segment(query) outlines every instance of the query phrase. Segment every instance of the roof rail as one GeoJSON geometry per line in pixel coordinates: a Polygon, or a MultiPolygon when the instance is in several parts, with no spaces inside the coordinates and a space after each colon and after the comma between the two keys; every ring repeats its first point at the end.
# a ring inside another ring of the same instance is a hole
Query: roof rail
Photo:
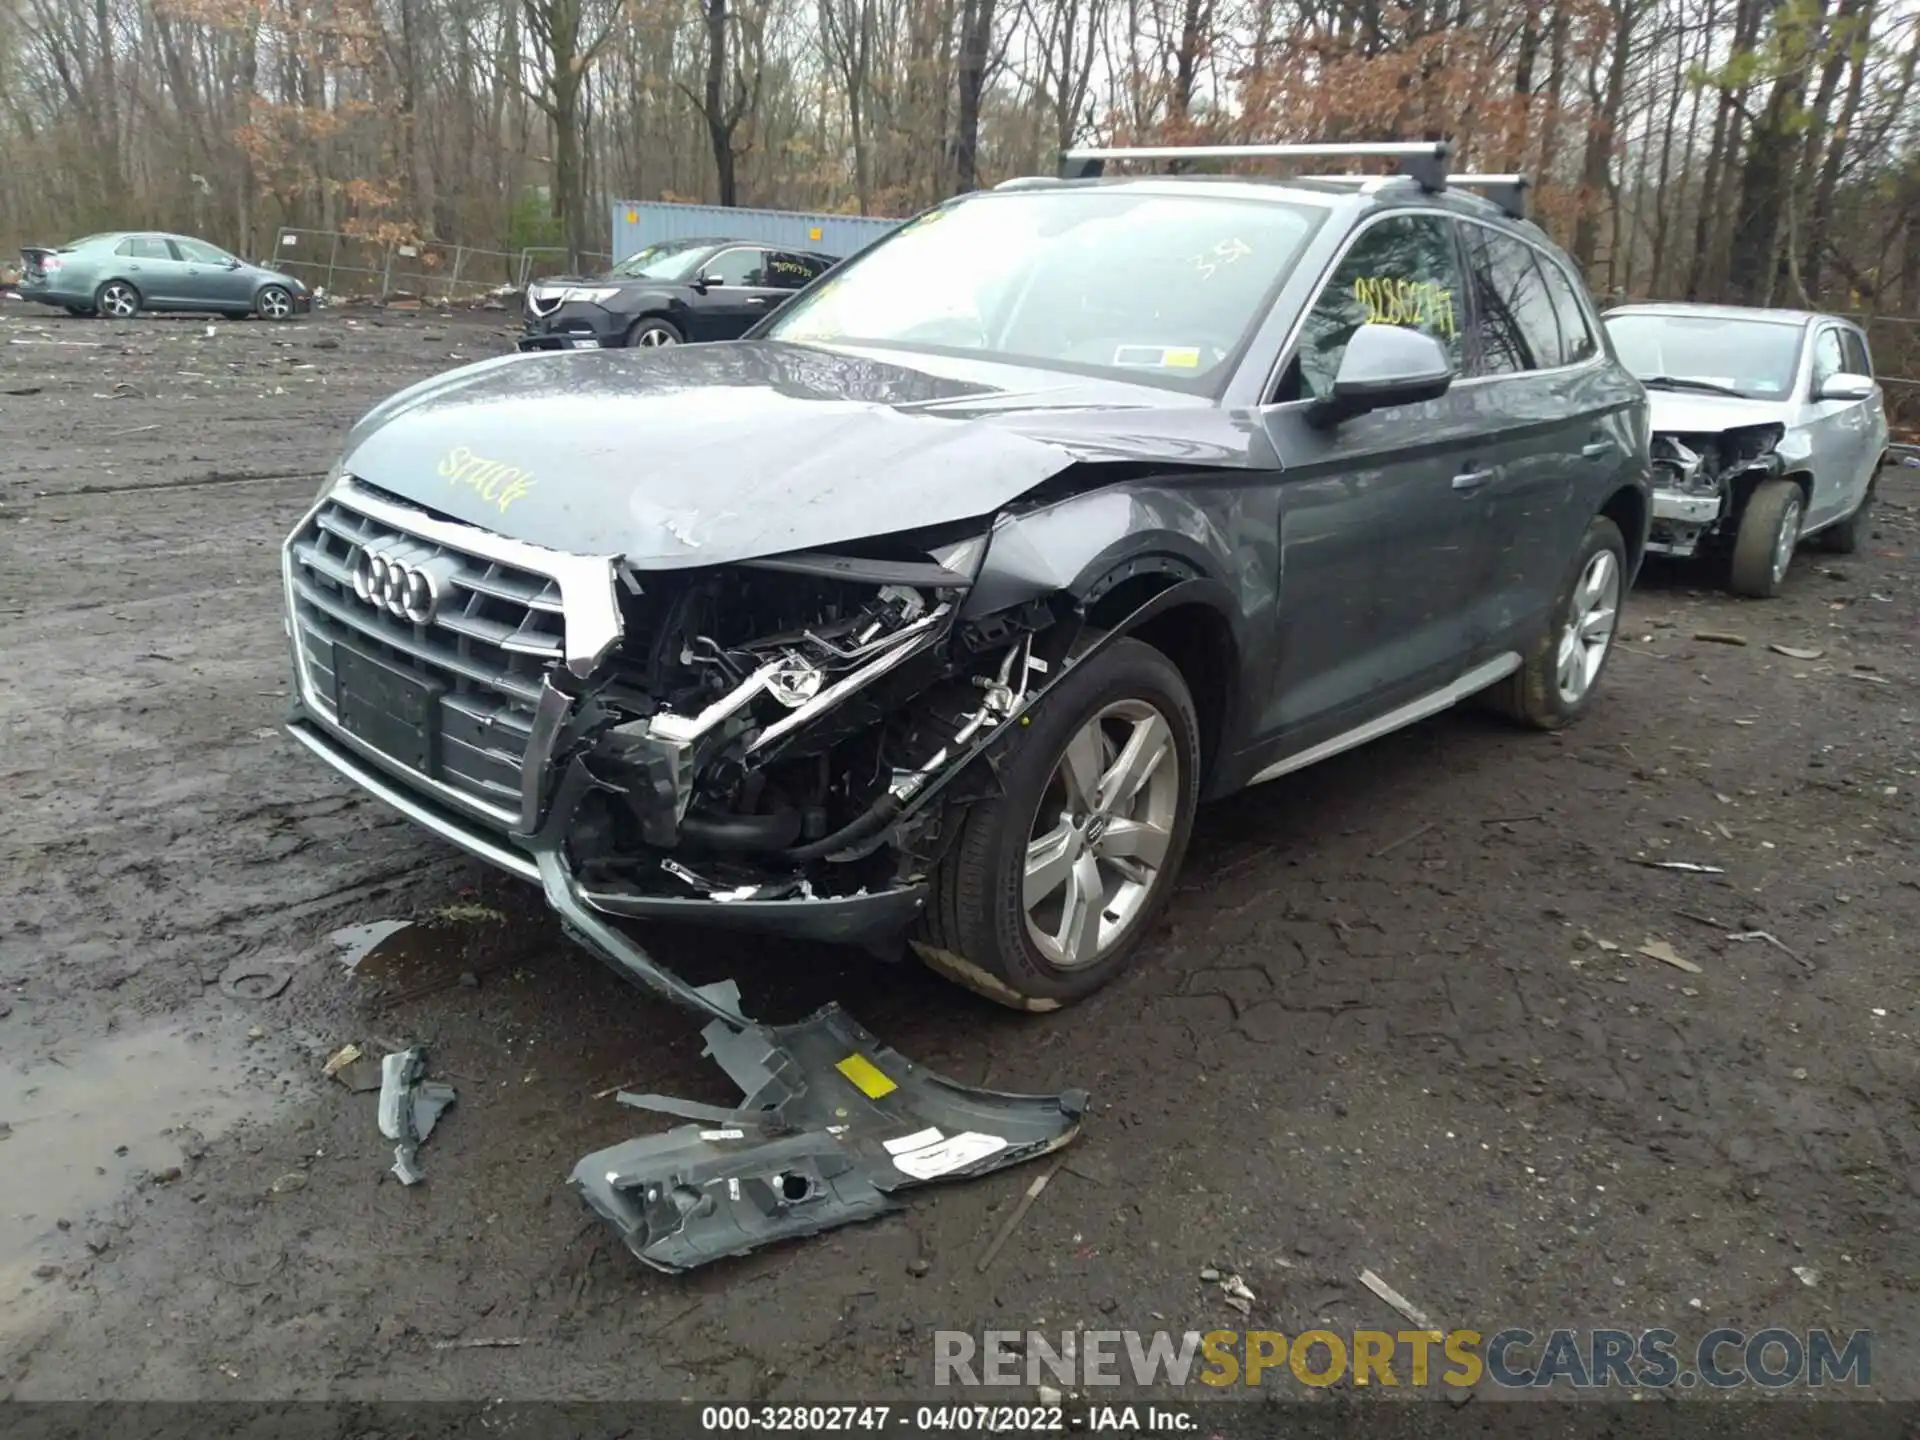
{"type": "Polygon", "coordinates": [[[1056,177],[1032,175],[1013,177],[999,183],[993,187],[997,191],[1035,189],[1055,186],[1060,183],[1056,177]]]}
{"type": "Polygon", "coordinates": [[[1447,161],[1451,148],[1446,141],[1424,142],[1170,146],[1073,150],[1061,152],[1060,175],[1063,180],[1100,177],[1108,161],[1235,159],[1389,159],[1398,161],[1401,173],[1412,177],[1426,190],[1439,191],[1448,184],[1447,161]]]}
{"type": "Polygon", "coordinates": [[[1450,185],[1478,193],[1495,205],[1510,218],[1527,220],[1526,193],[1531,187],[1531,180],[1525,174],[1512,173],[1508,174],[1466,174],[1449,176],[1450,185]]]}

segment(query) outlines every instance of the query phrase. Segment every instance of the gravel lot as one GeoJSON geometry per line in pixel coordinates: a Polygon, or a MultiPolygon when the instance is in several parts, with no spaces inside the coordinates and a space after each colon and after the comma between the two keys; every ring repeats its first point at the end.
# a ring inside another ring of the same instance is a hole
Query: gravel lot
{"type": "Polygon", "coordinates": [[[1067,1015],[1023,1018],[975,1001],[914,967],[783,942],[655,932],[658,952],[698,979],[737,975],[751,1013],[788,1020],[833,997],[900,1051],[959,1078],[1017,1090],[1088,1086],[1096,1111],[1067,1163],[984,1275],[975,1261],[1035,1170],[917,1193],[907,1214],[671,1279],[644,1269],[577,1205],[563,1181],[577,1157],[654,1123],[605,1094],[617,1085],[729,1101],[689,1018],[638,996],[556,933],[533,889],[489,874],[335,780],[280,732],[287,671],[276,550],[354,417],[406,381],[508,348],[508,316],[332,312],[294,326],[170,319],[88,323],[8,302],[0,318],[0,794],[0,1394],[18,1397],[841,1397],[927,1391],[934,1328],[1398,1326],[1355,1276],[1370,1266],[1446,1326],[1872,1327],[1877,1392],[1914,1396],[1920,1217],[1920,985],[1920,731],[1920,471],[1888,471],[1875,538],[1857,557],[1801,556],[1782,600],[1741,603],[1666,569],[1644,578],[1598,708],[1572,732],[1546,739],[1457,712],[1203,813],[1180,896],[1132,977],[1067,1015]],[[372,1098],[320,1075],[334,1048],[419,1040],[460,1097],[420,1155],[426,1185],[394,1184],[372,1098]],[[332,932],[381,919],[416,921],[351,968],[332,932]],[[1258,1299],[1244,1320],[1200,1270],[1237,1269],[1258,1299]],[[1636,953],[1663,940],[1699,974],[1636,953]],[[514,1348],[434,1348],[480,1337],[521,1340],[514,1348]],[[258,999],[262,966],[291,983],[258,999]]]}

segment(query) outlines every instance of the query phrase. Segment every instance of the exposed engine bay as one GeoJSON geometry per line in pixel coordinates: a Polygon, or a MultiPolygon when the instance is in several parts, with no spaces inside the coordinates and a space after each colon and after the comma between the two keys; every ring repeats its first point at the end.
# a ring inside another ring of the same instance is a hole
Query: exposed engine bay
{"type": "Polygon", "coordinates": [[[1778,449],[1784,430],[1777,424],[1733,428],[1716,434],[1655,433],[1651,443],[1654,503],[1648,551],[1685,559],[1735,536],[1747,496],[1759,482],[1780,472],[1778,449]]]}
{"type": "Polygon", "coordinates": [[[625,639],[571,708],[572,718],[552,757],[577,760],[585,776],[562,834],[574,869],[596,908],[620,913],[620,897],[671,896],[726,902],[845,898],[887,890],[922,870],[939,838],[933,819],[890,836],[910,806],[985,733],[1006,720],[1054,663],[1035,639],[1063,618],[1047,603],[1035,603],[981,624],[953,625],[967,579],[932,562],[897,564],[822,557],[817,567],[785,557],[777,563],[627,578],[621,600],[625,639]]]}

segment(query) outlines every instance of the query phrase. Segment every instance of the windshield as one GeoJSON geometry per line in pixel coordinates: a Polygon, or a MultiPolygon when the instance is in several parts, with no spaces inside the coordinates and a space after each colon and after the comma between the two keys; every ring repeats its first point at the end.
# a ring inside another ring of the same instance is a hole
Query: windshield
{"type": "Polygon", "coordinates": [[[713,247],[711,240],[664,242],[649,246],[623,259],[608,272],[609,278],[634,278],[667,281],[680,281],[689,277],[697,264],[713,247]]]}
{"type": "Polygon", "coordinates": [[[1102,373],[1205,392],[1224,383],[1229,363],[1245,342],[1324,214],[1317,207],[1289,202],[1117,191],[1061,190],[976,196],[927,213],[855,257],[781,312],[763,333],[768,338],[799,342],[865,344],[994,358],[1102,373]]]}
{"type": "Polygon", "coordinates": [[[1716,390],[1752,399],[1783,399],[1793,391],[1802,327],[1788,323],[1731,319],[1719,316],[1636,313],[1602,317],[1622,364],[1641,381],[1679,381],[1682,387],[1709,393],[1716,390]]]}

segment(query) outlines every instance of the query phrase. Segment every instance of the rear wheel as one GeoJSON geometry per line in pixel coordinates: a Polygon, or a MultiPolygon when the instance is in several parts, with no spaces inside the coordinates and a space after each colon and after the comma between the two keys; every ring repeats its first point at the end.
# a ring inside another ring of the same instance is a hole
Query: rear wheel
{"type": "Polygon", "coordinates": [[[1124,638],[1071,670],[1035,711],[998,766],[1001,793],[972,807],[933,879],[933,894],[913,947],[933,969],[999,1003],[1025,1010],[1052,1010],[1092,993],[1123,972],[1170,894],[1189,838],[1199,791],[1198,721],[1181,672],[1159,650],[1124,638]]]}
{"type": "Polygon", "coordinates": [[[1798,541],[1805,500],[1797,483],[1787,479],[1770,479],[1757,486],[1749,498],[1737,530],[1729,567],[1729,588],[1736,593],[1755,598],[1772,598],[1779,595],[1798,541]]]}
{"type": "Polygon", "coordinates": [[[1611,653],[1625,591],[1626,549],[1619,527],[1605,515],[1593,518],[1571,567],[1570,577],[1546,626],[1524,657],[1520,669],[1484,695],[1493,708],[1522,723],[1543,730],[1557,730],[1574,720],[1588,708],[1611,653]]]}
{"type": "Polygon", "coordinates": [[[656,348],[683,343],[683,335],[671,322],[657,317],[647,317],[635,322],[627,334],[627,346],[631,348],[656,348]]]}
{"type": "Polygon", "coordinates": [[[102,316],[114,319],[130,319],[138,314],[142,302],[140,294],[131,283],[120,280],[113,280],[103,284],[96,293],[94,309],[102,316]]]}
{"type": "Polygon", "coordinates": [[[264,286],[256,298],[255,307],[261,318],[272,321],[284,321],[293,317],[294,305],[292,295],[285,287],[277,285],[264,286]]]}

